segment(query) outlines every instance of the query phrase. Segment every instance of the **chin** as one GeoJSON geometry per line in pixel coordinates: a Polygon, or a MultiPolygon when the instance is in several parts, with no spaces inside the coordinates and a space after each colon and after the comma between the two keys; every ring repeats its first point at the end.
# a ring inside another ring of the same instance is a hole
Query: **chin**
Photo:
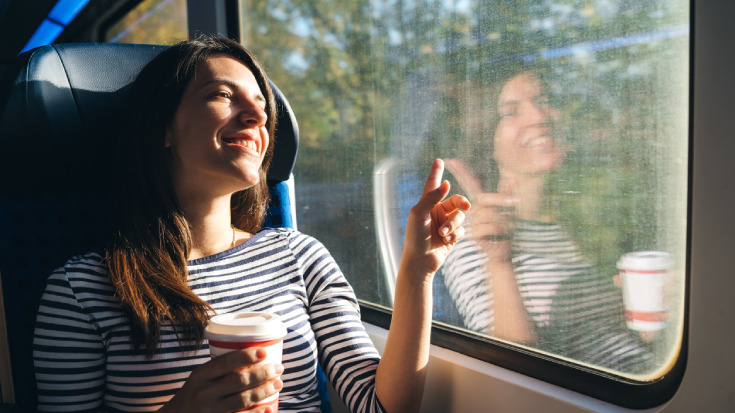
{"type": "Polygon", "coordinates": [[[564,154],[558,153],[549,156],[545,159],[539,161],[537,165],[540,165],[543,170],[550,173],[553,172],[561,166],[565,158],[564,154]]]}
{"type": "Polygon", "coordinates": [[[240,181],[241,185],[240,186],[240,190],[243,190],[251,188],[259,184],[260,182],[260,175],[258,174],[254,175],[248,174],[248,175],[243,177],[240,181]]]}

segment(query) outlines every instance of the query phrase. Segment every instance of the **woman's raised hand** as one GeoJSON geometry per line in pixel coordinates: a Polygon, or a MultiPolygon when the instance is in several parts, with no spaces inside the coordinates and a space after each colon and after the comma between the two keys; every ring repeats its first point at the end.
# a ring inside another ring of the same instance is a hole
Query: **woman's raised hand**
{"type": "Polygon", "coordinates": [[[501,178],[498,184],[498,189],[497,193],[484,192],[482,184],[464,163],[457,159],[449,159],[447,163],[447,168],[458,181],[473,203],[473,208],[470,237],[481,246],[490,259],[495,262],[510,260],[510,253],[514,227],[513,221],[519,201],[514,196],[514,187],[513,182],[506,178],[501,178]]]}
{"type": "MultiPolygon", "coordinates": [[[[238,351],[234,351],[218,356],[194,369],[182,388],[177,393],[159,412],[204,412],[223,413],[241,410],[258,404],[258,402],[280,391],[283,386],[280,377],[283,371],[283,365],[257,364],[266,358],[266,351],[261,348],[251,348],[238,351]]],[[[261,413],[274,413],[267,407],[259,407],[248,412],[261,413]]]]}
{"type": "Polygon", "coordinates": [[[464,218],[464,212],[470,209],[470,203],[464,196],[454,195],[446,199],[450,188],[448,181],[442,181],[444,166],[443,160],[438,159],[433,162],[421,199],[411,210],[408,220],[402,259],[413,268],[425,275],[433,275],[443,263],[452,247],[465,234],[462,225],[464,218]]]}

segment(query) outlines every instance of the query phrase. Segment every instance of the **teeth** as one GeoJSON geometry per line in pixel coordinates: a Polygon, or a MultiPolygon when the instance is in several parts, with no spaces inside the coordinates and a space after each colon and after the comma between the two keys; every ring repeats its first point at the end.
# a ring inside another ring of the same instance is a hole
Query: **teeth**
{"type": "Polygon", "coordinates": [[[243,146],[254,151],[258,150],[257,149],[257,146],[255,142],[251,140],[240,139],[236,139],[231,141],[235,144],[242,146],[243,146]]]}
{"type": "Polygon", "coordinates": [[[545,144],[551,139],[547,137],[538,137],[530,140],[526,143],[526,146],[529,147],[540,146],[545,144]]]}

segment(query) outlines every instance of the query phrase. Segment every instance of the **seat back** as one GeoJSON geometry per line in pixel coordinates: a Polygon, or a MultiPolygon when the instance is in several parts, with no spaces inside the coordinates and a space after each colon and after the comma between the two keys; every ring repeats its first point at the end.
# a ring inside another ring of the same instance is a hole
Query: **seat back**
{"type": "MultiPolygon", "coordinates": [[[[402,252],[407,222],[410,210],[416,201],[421,197],[425,183],[423,164],[417,164],[404,158],[386,158],[377,165],[373,173],[373,194],[375,221],[377,240],[381,260],[383,264],[384,281],[388,289],[390,304],[392,305],[395,292],[395,284],[402,252]]],[[[440,268],[433,280],[433,309],[432,320],[459,327],[464,325],[456,306],[452,301],[446,286],[440,268]]],[[[446,179],[452,180],[451,175],[445,175],[446,179]]],[[[459,187],[453,184],[453,188],[459,187]]]]}
{"type": "MultiPolygon", "coordinates": [[[[0,84],[0,264],[0,271],[13,383],[0,382],[7,404],[10,386],[14,387],[14,402],[25,412],[34,411],[36,402],[35,380],[32,365],[32,340],[36,313],[46,278],[69,258],[103,246],[109,207],[109,184],[111,180],[112,138],[116,129],[114,114],[119,111],[127,89],[143,66],[163,50],[163,46],[118,44],[63,44],[42,47],[25,53],[17,57],[0,84]]],[[[287,187],[298,148],[298,127],[288,102],[273,83],[278,113],[274,155],[268,175],[268,182],[274,197],[265,225],[293,227],[291,192],[287,187]]]]}

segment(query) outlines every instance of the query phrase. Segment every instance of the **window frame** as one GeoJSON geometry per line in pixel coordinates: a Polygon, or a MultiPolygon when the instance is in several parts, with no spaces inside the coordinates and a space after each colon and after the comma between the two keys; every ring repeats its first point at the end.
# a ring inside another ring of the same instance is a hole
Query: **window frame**
{"type": "MultiPolygon", "coordinates": [[[[659,379],[648,382],[640,382],[527,349],[482,335],[466,332],[432,321],[431,344],[475,358],[480,362],[485,362],[619,406],[634,409],[645,409],[661,405],[673,397],[682,381],[687,361],[688,311],[688,287],[684,306],[685,312],[682,344],[677,358],[668,372],[659,379]]],[[[389,308],[358,299],[363,323],[374,325],[389,330],[392,312],[389,308]]]]}

